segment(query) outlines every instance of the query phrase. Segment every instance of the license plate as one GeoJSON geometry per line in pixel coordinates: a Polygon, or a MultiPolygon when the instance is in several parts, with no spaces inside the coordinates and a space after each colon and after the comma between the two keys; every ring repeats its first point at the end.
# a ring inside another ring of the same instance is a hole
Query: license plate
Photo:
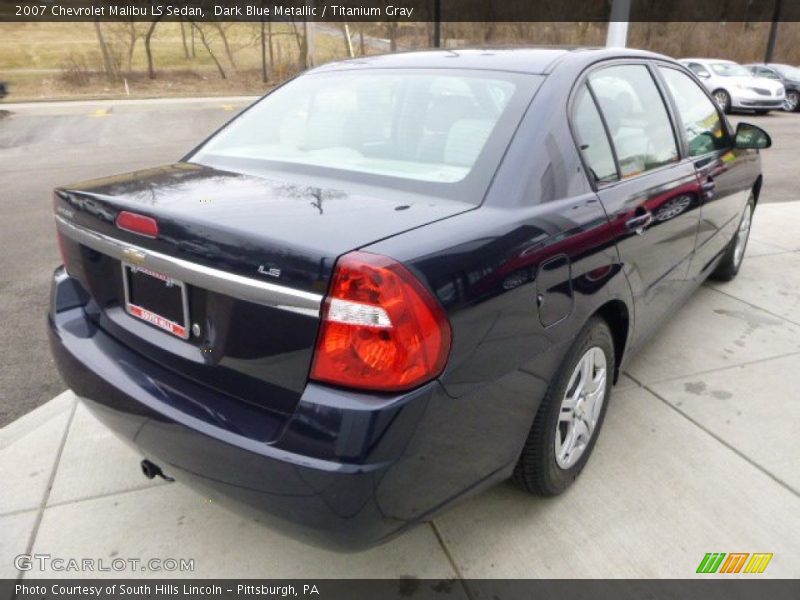
{"type": "Polygon", "coordinates": [[[145,268],[122,263],[125,309],[127,313],[152,325],[183,339],[189,339],[189,323],[188,296],[186,284],[168,276],[145,268]]]}

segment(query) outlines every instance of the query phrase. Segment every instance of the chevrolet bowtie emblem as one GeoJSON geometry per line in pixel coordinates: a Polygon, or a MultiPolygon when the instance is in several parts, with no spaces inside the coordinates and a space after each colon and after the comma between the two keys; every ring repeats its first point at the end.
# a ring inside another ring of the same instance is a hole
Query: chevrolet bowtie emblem
{"type": "Polygon", "coordinates": [[[139,250],[132,248],[124,248],[122,253],[124,260],[132,264],[139,265],[143,265],[146,259],[146,254],[139,250]]]}

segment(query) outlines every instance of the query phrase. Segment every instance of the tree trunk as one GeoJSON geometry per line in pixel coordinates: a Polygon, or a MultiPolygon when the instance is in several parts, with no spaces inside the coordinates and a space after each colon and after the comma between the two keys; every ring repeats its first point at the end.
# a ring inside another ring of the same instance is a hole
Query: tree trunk
{"type": "Polygon", "coordinates": [[[218,69],[220,75],[222,79],[228,79],[222,66],[216,57],[208,43],[201,27],[199,27],[196,23],[192,23],[193,27],[195,27],[200,35],[201,41],[203,45],[206,49],[218,69]]]}
{"type": "MultiPolygon", "coordinates": [[[[294,35],[298,48],[299,57],[298,64],[301,69],[307,67],[308,57],[308,48],[305,35],[299,31],[294,20],[292,20],[292,26],[294,35]]],[[[305,22],[304,24],[304,33],[305,31],[305,22]]]]}
{"type": "Polygon", "coordinates": [[[314,67],[316,63],[316,23],[314,22],[304,21],[305,58],[304,65],[306,69],[314,67]]]}
{"type": "Polygon", "coordinates": [[[192,22],[190,22],[190,40],[191,58],[196,58],[195,39],[195,31],[192,22]]]}
{"type": "Polygon", "coordinates": [[[128,24],[129,28],[129,35],[130,41],[128,50],[127,63],[127,71],[129,74],[132,70],[132,60],[135,48],[135,46],[138,36],[137,36],[135,23],[131,22],[128,24]]]}
{"type": "Polygon", "coordinates": [[[274,52],[274,47],[272,29],[272,21],[270,20],[267,24],[267,29],[269,49],[270,81],[274,78],[275,67],[274,52]]]}
{"type": "Polygon", "coordinates": [[[223,27],[221,23],[212,23],[219,33],[223,42],[224,47],[226,55],[228,58],[230,63],[234,70],[238,70],[237,66],[234,59],[226,34],[223,27]]]}
{"type": "Polygon", "coordinates": [[[181,20],[180,25],[182,41],[185,56],[186,60],[190,58],[190,55],[185,32],[183,20],[181,20]]]}
{"type": "Polygon", "coordinates": [[[117,75],[114,62],[104,37],[101,28],[99,21],[95,20],[94,23],[96,34],[101,50],[105,72],[108,77],[113,79],[117,75]]]}
{"type": "Polygon", "coordinates": [[[361,56],[365,56],[366,55],[365,48],[365,41],[364,37],[363,24],[362,26],[359,30],[359,36],[360,52],[361,56]]]}
{"type": "Polygon", "coordinates": [[[397,48],[397,30],[398,26],[396,21],[388,21],[387,24],[388,35],[390,43],[390,52],[396,52],[397,48]]]}
{"type": "Polygon", "coordinates": [[[151,48],[151,41],[152,35],[157,24],[161,17],[159,17],[153,21],[148,29],[144,39],[145,48],[148,66],[148,77],[151,79],[155,79],[154,63],[151,48]]]}
{"type": "Polygon", "coordinates": [[[266,56],[266,24],[262,15],[260,23],[261,56],[262,76],[262,82],[267,84],[268,78],[266,56]]]}
{"type": "Polygon", "coordinates": [[[348,23],[344,22],[342,24],[342,30],[344,39],[345,49],[347,56],[351,58],[354,57],[354,51],[348,23]]]}

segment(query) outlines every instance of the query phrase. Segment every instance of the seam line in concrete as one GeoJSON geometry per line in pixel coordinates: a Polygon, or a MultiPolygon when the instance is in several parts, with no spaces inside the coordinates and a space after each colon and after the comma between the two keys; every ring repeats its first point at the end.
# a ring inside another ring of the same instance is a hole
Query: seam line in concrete
{"type": "MultiPolygon", "coordinates": [[[[770,241],[766,241],[758,237],[751,234],[750,239],[759,243],[776,249],[785,252],[793,252],[794,250],[786,248],[785,246],[782,246],[770,241]]],[[[758,258],[761,256],[770,256],[768,255],[749,256],[749,258],[758,258]]]]}
{"type": "Polygon", "coordinates": [[[782,487],[800,499],[800,492],[748,456],[702,424],[674,405],[661,395],[649,387],[638,382],[635,378],[631,377],[635,381],[644,389],[695,426],[702,431],[730,450],[749,464],[777,483],[782,487]]]}
{"type": "Polygon", "coordinates": [[[8,512],[0,513],[0,519],[7,517],[11,517],[26,513],[38,511],[39,507],[37,506],[21,509],[16,509],[8,512]]]}
{"type": "Polygon", "coordinates": [[[712,369],[684,374],[651,381],[644,383],[640,382],[627,370],[622,372],[636,382],[641,387],[652,385],[656,385],[713,373],[750,366],[756,364],[788,357],[800,354],[799,350],[778,355],[756,359],[732,365],[723,366],[712,369]]]}
{"type": "Polygon", "coordinates": [[[441,533],[436,525],[435,521],[431,520],[430,523],[431,528],[437,540],[460,584],[466,596],[470,600],[475,600],[455,560],[445,542],[441,533]]]}
{"type": "Polygon", "coordinates": [[[759,310],[777,318],[797,326],[800,326],[800,322],[794,321],[755,304],[744,299],[740,298],[722,290],[715,286],[703,284],[704,287],[741,302],[751,307],[759,310]]]}
{"type": "MultiPolygon", "coordinates": [[[[55,479],[69,432],[70,431],[78,403],[74,402],[65,427],[62,436],[47,486],[40,505],[28,542],[26,553],[30,555],[34,546],[47,504],[55,479]]],[[[21,581],[24,576],[24,571],[18,571],[17,581],[21,581]]]]}
{"type": "Polygon", "coordinates": [[[122,496],[131,493],[162,487],[167,485],[171,482],[162,481],[149,483],[136,487],[110,492],[104,493],[57,502],[47,505],[46,509],[68,506],[74,504],[117,496],[122,496]]]}

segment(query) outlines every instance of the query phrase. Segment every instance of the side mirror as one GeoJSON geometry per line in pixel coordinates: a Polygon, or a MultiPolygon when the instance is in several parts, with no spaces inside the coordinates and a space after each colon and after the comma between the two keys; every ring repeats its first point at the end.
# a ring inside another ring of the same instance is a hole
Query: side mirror
{"type": "Polygon", "coordinates": [[[697,73],[698,78],[709,79],[711,74],[706,71],[701,71],[697,73]]]}
{"type": "Polygon", "coordinates": [[[740,122],[737,127],[735,135],[735,147],[741,149],[762,149],[769,148],[772,143],[769,134],[762,129],[754,125],[748,123],[740,122]]]}

